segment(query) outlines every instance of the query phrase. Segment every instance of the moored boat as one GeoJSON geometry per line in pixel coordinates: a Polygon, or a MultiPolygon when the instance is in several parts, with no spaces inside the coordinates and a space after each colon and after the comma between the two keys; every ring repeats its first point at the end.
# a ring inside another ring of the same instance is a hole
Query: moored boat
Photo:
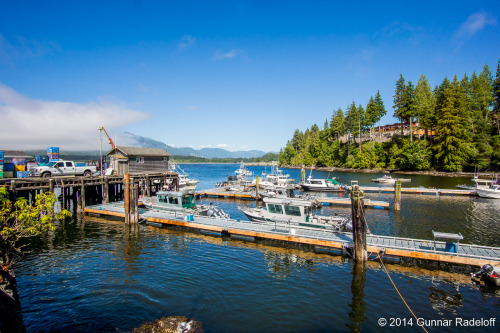
{"type": "Polygon", "coordinates": [[[189,175],[172,160],[171,160],[169,164],[169,169],[171,172],[175,172],[178,174],[179,180],[179,190],[195,190],[197,186],[200,181],[189,178],[189,175]]]}
{"type": "Polygon", "coordinates": [[[249,220],[264,223],[275,223],[284,224],[292,226],[297,226],[310,227],[334,230],[339,232],[352,231],[352,226],[351,222],[348,218],[340,216],[322,216],[313,213],[313,201],[309,200],[293,198],[263,198],[266,208],[239,208],[246,215],[249,220]]]}
{"type": "Polygon", "coordinates": [[[496,199],[500,199],[500,185],[495,185],[489,188],[476,188],[475,190],[477,194],[481,197],[488,198],[496,199]]]}
{"type": "Polygon", "coordinates": [[[334,192],[347,191],[347,186],[341,184],[337,182],[335,178],[325,179],[318,179],[308,178],[306,183],[301,184],[302,188],[307,191],[323,191],[334,192]]]}
{"type": "Polygon", "coordinates": [[[144,198],[142,201],[145,207],[149,209],[170,211],[177,212],[181,212],[200,215],[204,216],[215,217],[229,218],[231,217],[218,207],[211,204],[209,205],[203,205],[197,206],[195,196],[193,190],[185,190],[181,191],[158,191],[154,197],[144,198]]]}
{"type": "Polygon", "coordinates": [[[372,182],[375,182],[385,184],[395,184],[396,180],[396,179],[389,175],[384,175],[384,176],[379,178],[373,179],[372,178],[372,182]]]}

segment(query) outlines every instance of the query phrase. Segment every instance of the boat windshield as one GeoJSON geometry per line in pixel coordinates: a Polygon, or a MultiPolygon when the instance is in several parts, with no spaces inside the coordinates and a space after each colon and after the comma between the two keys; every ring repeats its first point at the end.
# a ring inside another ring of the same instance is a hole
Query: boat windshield
{"type": "Polygon", "coordinates": [[[301,214],[300,207],[296,206],[285,206],[285,213],[286,215],[297,216],[301,216],[301,214]]]}
{"type": "Polygon", "coordinates": [[[281,205],[273,204],[267,204],[268,209],[269,213],[279,214],[283,214],[283,209],[281,205]]]}

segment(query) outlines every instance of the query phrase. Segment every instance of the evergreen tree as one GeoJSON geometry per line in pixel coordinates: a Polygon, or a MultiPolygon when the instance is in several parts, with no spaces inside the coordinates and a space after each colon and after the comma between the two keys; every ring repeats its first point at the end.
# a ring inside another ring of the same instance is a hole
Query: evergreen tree
{"type": "Polygon", "coordinates": [[[341,135],[345,134],[344,123],[344,116],[343,112],[341,108],[339,108],[332,116],[330,127],[331,130],[333,135],[337,137],[337,140],[339,140],[341,135]]]}
{"type": "Polygon", "coordinates": [[[413,142],[413,120],[416,115],[415,100],[414,93],[415,95],[415,89],[411,81],[409,81],[405,89],[404,94],[404,109],[403,114],[405,118],[405,120],[409,120],[410,126],[410,142],[413,142]]]}
{"type": "Polygon", "coordinates": [[[435,125],[435,111],[436,99],[431,87],[426,78],[422,73],[415,89],[415,111],[421,125],[424,129],[425,133],[426,140],[428,136],[428,130],[432,130],[435,125]]]}
{"type": "Polygon", "coordinates": [[[493,100],[494,104],[493,111],[493,117],[495,124],[496,122],[497,129],[497,133],[500,134],[500,57],[497,63],[497,66],[495,79],[493,83],[493,100]]]}
{"type": "Polygon", "coordinates": [[[436,129],[438,137],[438,142],[435,147],[436,151],[436,157],[441,168],[447,171],[461,171],[466,164],[470,148],[467,144],[467,136],[465,124],[466,120],[466,111],[463,103],[464,99],[458,82],[455,78],[452,84],[446,78],[439,89],[436,108],[437,124],[436,129]]]}
{"type": "Polygon", "coordinates": [[[373,134],[373,126],[377,121],[378,115],[378,111],[377,106],[373,97],[371,97],[366,107],[365,118],[365,124],[370,127],[370,140],[372,140],[373,134]]]}
{"type": "Polygon", "coordinates": [[[396,83],[395,95],[393,96],[394,100],[393,109],[394,107],[394,117],[400,120],[401,124],[401,136],[403,136],[403,124],[406,117],[405,100],[405,93],[406,87],[405,80],[402,74],[400,74],[400,77],[396,83]]]}
{"type": "Polygon", "coordinates": [[[379,126],[380,139],[382,136],[380,122],[382,117],[386,115],[387,111],[385,108],[384,103],[381,97],[380,92],[378,90],[374,100],[377,110],[377,119],[379,126]]]}

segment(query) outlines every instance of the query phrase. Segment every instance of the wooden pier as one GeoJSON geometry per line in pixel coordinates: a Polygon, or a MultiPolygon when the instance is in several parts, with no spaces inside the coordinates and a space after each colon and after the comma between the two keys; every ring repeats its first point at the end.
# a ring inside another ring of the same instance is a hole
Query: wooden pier
{"type": "MultiPolygon", "coordinates": [[[[124,175],[104,175],[87,177],[79,176],[64,176],[48,178],[30,178],[0,179],[0,187],[6,187],[9,191],[13,200],[21,196],[26,198],[31,205],[33,203],[36,195],[47,191],[55,193],[57,189],[60,193],[59,199],[61,199],[63,208],[67,208],[71,205],[70,201],[74,201],[72,206],[78,212],[83,212],[86,205],[92,205],[100,203],[107,203],[120,200],[123,200],[124,184],[124,175]]],[[[139,193],[144,196],[151,196],[151,194],[161,189],[167,183],[174,184],[178,184],[178,178],[177,173],[169,172],[163,173],[139,173],[130,175],[130,182],[138,185],[139,193]]]]}
{"type": "MultiPolygon", "coordinates": [[[[150,211],[139,209],[140,219],[155,224],[184,227],[216,236],[228,235],[233,238],[248,241],[253,241],[260,239],[279,241],[287,243],[312,245],[315,250],[336,254],[346,254],[351,253],[353,245],[352,233],[341,233],[323,229],[273,223],[264,223],[217,218],[213,218],[177,212],[157,211],[150,211]]],[[[456,245],[456,252],[449,252],[449,243],[433,240],[426,240],[384,236],[367,234],[367,251],[372,257],[380,255],[389,260],[405,258],[472,266],[482,266],[486,264],[496,265],[500,264],[500,248],[473,245],[460,243],[456,245]]],[[[124,217],[123,203],[112,203],[85,207],[85,213],[94,216],[112,216],[120,218],[124,217]]]]}

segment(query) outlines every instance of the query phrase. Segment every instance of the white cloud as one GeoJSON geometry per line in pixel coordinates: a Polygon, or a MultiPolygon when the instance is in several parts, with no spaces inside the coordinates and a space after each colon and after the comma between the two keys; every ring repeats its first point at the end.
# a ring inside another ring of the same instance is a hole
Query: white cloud
{"type": "Polygon", "coordinates": [[[178,44],[179,49],[185,49],[191,47],[196,42],[196,38],[192,36],[188,35],[184,35],[186,36],[183,36],[178,44]]]}
{"type": "Polygon", "coordinates": [[[465,22],[461,24],[455,32],[454,37],[458,43],[460,48],[463,44],[463,43],[471,38],[476,34],[488,26],[495,26],[497,23],[496,18],[488,13],[482,12],[478,12],[470,15],[465,22]]]}
{"type": "Polygon", "coordinates": [[[100,101],[82,104],[67,102],[34,100],[20,94],[8,87],[0,83],[0,117],[1,121],[0,142],[0,149],[43,149],[49,146],[57,146],[64,150],[87,150],[99,148],[99,127],[103,125],[111,136],[113,129],[133,123],[148,119],[149,115],[143,112],[127,109],[113,103],[100,101]]]}
{"type": "Polygon", "coordinates": [[[238,49],[233,49],[225,53],[220,50],[217,50],[212,58],[214,60],[219,60],[230,59],[242,54],[242,50],[238,49]]]}

